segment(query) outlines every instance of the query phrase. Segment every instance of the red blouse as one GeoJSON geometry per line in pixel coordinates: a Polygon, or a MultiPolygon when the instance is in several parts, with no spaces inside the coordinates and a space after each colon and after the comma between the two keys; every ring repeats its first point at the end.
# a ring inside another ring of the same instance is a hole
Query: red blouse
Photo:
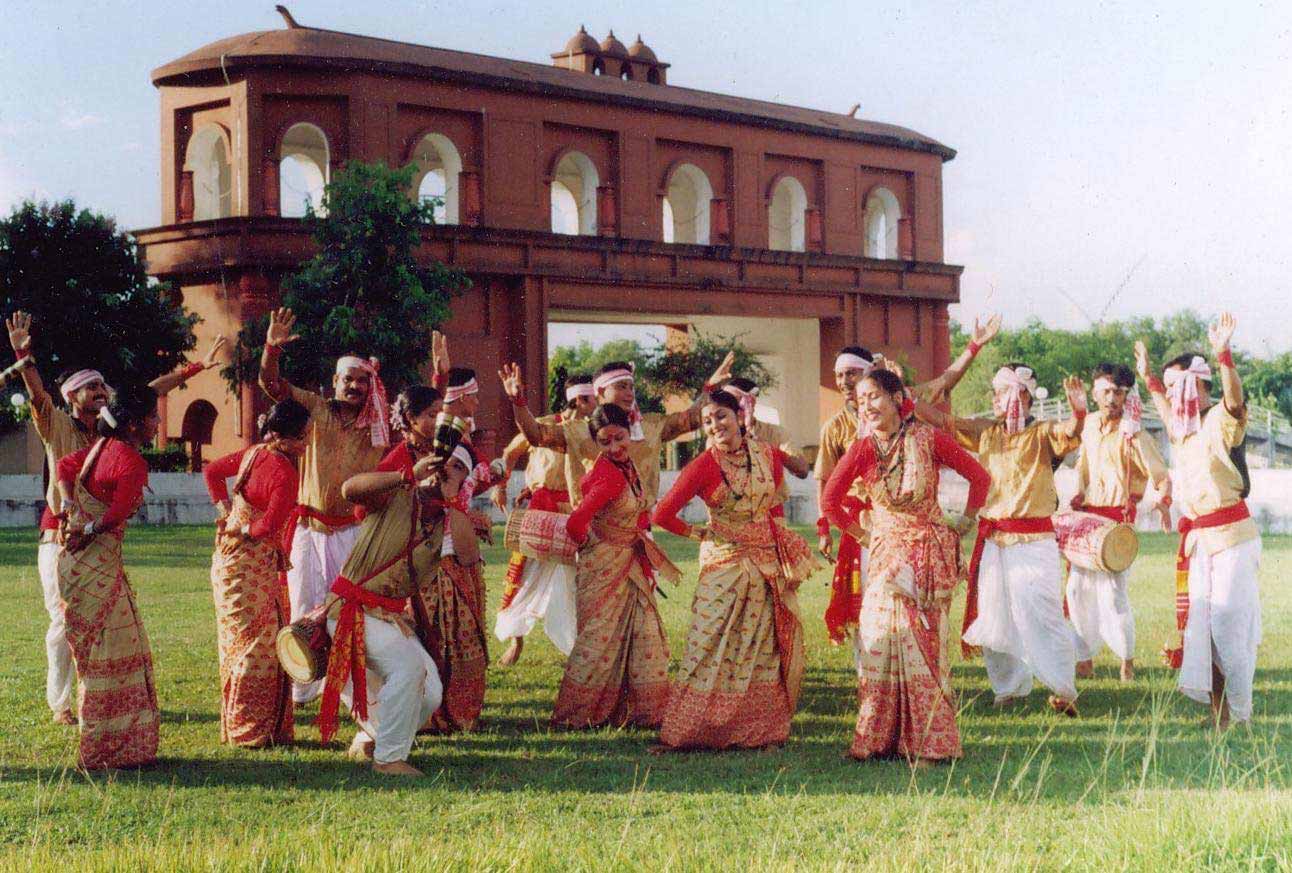
{"type": "MultiPolygon", "coordinates": [[[[86,488],[94,497],[108,505],[108,510],[97,526],[100,532],[110,530],[125,523],[137,507],[148,480],[148,467],[146,461],[136,448],[125,442],[114,439],[108,439],[86,481],[86,488]]],[[[58,481],[72,489],[93,444],[59,460],[57,470],[58,481]]]]}
{"type": "MultiPolygon", "coordinates": [[[[852,444],[833,472],[824,488],[821,511],[834,525],[845,531],[856,522],[855,515],[850,515],[844,505],[853,482],[872,471],[877,463],[872,439],[859,439],[852,444]]],[[[984,504],[991,481],[990,475],[972,455],[958,444],[953,436],[938,428],[933,433],[933,456],[938,465],[952,469],[967,480],[970,486],[966,514],[973,514],[984,504]]]]}
{"type": "MultiPolygon", "coordinates": [[[[587,540],[592,519],[603,509],[622,494],[630,483],[622,468],[603,455],[599,455],[592,468],[580,480],[581,499],[567,521],[566,528],[572,539],[581,544],[587,540]]],[[[643,511],[638,520],[639,529],[648,530],[650,526],[649,514],[643,511]]],[[[631,475],[636,478],[634,470],[631,475]]]]}
{"type": "MultiPolygon", "coordinates": [[[[279,536],[289,515],[295,506],[299,480],[296,464],[276,451],[262,451],[253,463],[243,490],[243,495],[249,504],[263,514],[250,525],[249,535],[257,539],[279,536]]],[[[229,501],[229,494],[226,480],[236,476],[248,448],[225,456],[207,465],[203,474],[208,491],[214,503],[229,501]]]]}
{"type": "Polygon", "coordinates": [[[402,441],[387,452],[376,468],[378,472],[398,472],[410,477],[415,460],[410,447],[407,441],[402,441]]]}
{"type": "MultiPolygon", "coordinates": [[[[678,516],[691,499],[697,496],[706,501],[723,481],[719,463],[714,449],[709,449],[688,463],[663,499],[658,503],[653,516],[653,523],[677,535],[687,536],[691,527],[678,516]]],[[[773,448],[773,483],[778,487],[783,483],[785,454],[780,448],[773,448]]],[[[784,511],[778,512],[774,509],[771,515],[782,516],[784,511]]]]}

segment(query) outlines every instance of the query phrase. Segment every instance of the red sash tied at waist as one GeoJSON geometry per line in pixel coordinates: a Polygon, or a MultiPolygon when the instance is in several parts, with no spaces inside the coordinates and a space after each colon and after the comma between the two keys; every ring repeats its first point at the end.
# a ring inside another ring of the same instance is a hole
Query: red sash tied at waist
{"type": "Polygon", "coordinates": [[[976,654],[975,647],[963,643],[963,635],[978,617],[978,580],[981,561],[985,543],[993,533],[1006,533],[1029,534],[1053,532],[1053,524],[1050,516],[1036,517],[1004,518],[996,519],[980,517],[976,539],[970,562],[964,620],[962,627],[962,652],[966,658],[976,654]]]}
{"type": "Polygon", "coordinates": [[[1189,610],[1189,596],[1188,581],[1190,562],[1186,547],[1190,531],[1224,526],[1250,518],[1250,512],[1245,502],[1241,500],[1235,504],[1192,518],[1183,515],[1178,522],[1179,543],[1177,551],[1175,605],[1179,637],[1175,649],[1168,644],[1163,647],[1163,658],[1167,666],[1178,670],[1182,664],[1183,650],[1183,633],[1187,625],[1189,610]]]}
{"type": "MultiPolygon", "coordinates": [[[[336,733],[340,694],[347,680],[353,679],[352,709],[356,719],[364,720],[368,718],[366,675],[366,644],[362,608],[378,608],[394,613],[402,613],[407,603],[407,598],[388,597],[362,588],[343,576],[338,576],[330,589],[343,600],[329,655],[324,689],[318,720],[322,742],[328,743],[336,733]]],[[[407,555],[407,551],[384,565],[367,578],[373,578],[407,555]]]]}
{"type": "Polygon", "coordinates": [[[318,521],[330,528],[336,529],[349,527],[359,522],[360,518],[354,512],[343,515],[334,515],[328,514],[307,505],[298,503],[290,513],[284,527],[283,542],[285,554],[290,556],[296,530],[302,520],[309,519],[318,521]]]}
{"type": "Polygon", "coordinates": [[[1132,524],[1136,521],[1137,513],[1137,507],[1140,497],[1133,497],[1132,502],[1124,506],[1104,506],[1080,505],[1076,510],[1091,513],[1119,523],[1123,522],[1132,524]]]}

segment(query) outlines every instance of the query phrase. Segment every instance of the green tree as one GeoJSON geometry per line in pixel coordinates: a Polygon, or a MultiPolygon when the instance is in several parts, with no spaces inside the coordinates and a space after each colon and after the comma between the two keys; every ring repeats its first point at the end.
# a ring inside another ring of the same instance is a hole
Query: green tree
{"type": "MultiPolygon", "coordinates": [[[[391,391],[421,380],[420,370],[429,359],[432,332],[448,318],[450,297],[470,287],[465,274],[437,263],[422,267],[414,256],[424,226],[433,222],[433,201],[417,201],[409,195],[415,169],[413,164],[397,170],[382,165],[350,161],[325,187],[322,211],[308,210],[306,218],[318,251],[313,258],[282,282],[282,303],[296,314],[296,331],[302,338],[283,359],[283,376],[300,385],[321,386],[329,384],[337,357],[351,353],[379,358],[383,380],[391,391]]],[[[233,389],[256,378],[268,320],[266,316],[244,326],[239,334],[235,360],[222,373],[233,389]]]]}
{"type": "MultiPolygon", "coordinates": [[[[133,238],[118,230],[112,218],[76,206],[70,199],[52,204],[24,202],[0,223],[0,314],[7,316],[20,309],[34,316],[33,351],[43,381],[52,389],[59,374],[88,367],[100,370],[111,385],[120,388],[143,385],[178,366],[195,344],[193,329],[199,318],[185,309],[175,287],[149,279],[133,238]]],[[[0,428],[14,424],[14,411],[7,402],[0,411],[0,428]]]]}

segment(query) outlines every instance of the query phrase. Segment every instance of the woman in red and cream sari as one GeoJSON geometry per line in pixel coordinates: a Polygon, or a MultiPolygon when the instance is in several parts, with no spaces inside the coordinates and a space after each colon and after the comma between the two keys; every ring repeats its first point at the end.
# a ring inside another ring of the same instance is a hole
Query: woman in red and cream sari
{"type": "Polygon", "coordinates": [[[290,609],[285,582],[287,561],[282,532],[295,505],[298,486],[296,462],[304,452],[304,431],[310,415],[304,406],[289,398],[273,406],[261,427],[261,443],[209,463],[203,471],[207,487],[219,513],[211,579],[216,614],[222,698],[221,711],[221,741],[246,748],[261,748],[293,741],[291,682],[278,661],[275,648],[276,635],[288,621],[290,609]],[[233,476],[232,499],[226,480],[233,476]]]}
{"type": "Polygon", "coordinates": [[[150,387],[123,392],[99,413],[99,440],[59,461],[57,468],[58,487],[65,512],[60,533],[64,545],[58,559],[59,594],[62,600],[68,639],[79,678],[80,766],[87,770],[147,765],[157,759],[159,715],[150,648],[132,588],[123,568],[122,549],[126,521],[141,506],[149,469],[138,448],[151,442],[157,433],[156,394],[150,387]]]}
{"type": "MultiPolygon", "coordinates": [[[[617,405],[601,404],[588,419],[587,427],[600,452],[578,485],[581,498],[567,522],[567,533],[579,546],[576,576],[577,637],[567,662],[552,716],[552,726],[577,729],[631,725],[654,728],[660,725],[668,693],[668,640],[654,600],[658,575],[675,582],[681,574],[649,536],[649,502],[638,471],[629,455],[631,424],[629,413],[617,405]]],[[[523,407],[527,399],[518,367],[510,365],[501,373],[505,389],[514,406],[523,407]]]]}
{"type": "Polygon", "coordinates": [[[796,589],[818,567],[807,542],[787,529],[777,509],[786,497],[784,470],[805,478],[809,469],[805,460],[747,436],[751,421],[743,421],[741,401],[723,389],[712,393],[701,411],[704,431],[712,445],[686,467],[655,511],[654,523],[674,533],[700,540],[700,571],[684,656],[673,685],[660,734],[661,747],[673,749],[757,748],[786,742],[804,670],[803,638],[796,589]],[[678,517],[681,510],[698,495],[709,509],[709,525],[692,527],[678,517]]]}
{"type": "Polygon", "coordinates": [[[873,505],[871,516],[871,552],[859,626],[859,712],[850,754],[853,758],[900,755],[917,764],[960,757],[962,753],[946,648],[950,599],[963,574],[959,532],[945,523],[937,499],[940,467],[950,467],[971,483],[961,531],[967,531],[985,499],[991,479],[983,467],[948,434],[911,419],[912,408],[900,378],[887,370],[874,370],[857,385],[858,409],[872,427],[870,435],[854,442],[832,474],[824,491],[822,511],[849,534],[857,522],[843,509],[851,486],[858,481],[873,505]]]}

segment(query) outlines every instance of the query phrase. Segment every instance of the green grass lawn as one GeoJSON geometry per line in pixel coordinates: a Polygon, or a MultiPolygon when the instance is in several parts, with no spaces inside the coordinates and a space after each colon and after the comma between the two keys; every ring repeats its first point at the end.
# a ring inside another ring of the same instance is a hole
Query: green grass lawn
{"type": "MultiPolygon", "coordinates": [[[[1171,585],[1173,539],[1149,535],[1136,568],[1139,678],[1131,685],[1118,684],[1111,654],[1097,661],[1098,677],[1081,684],[1081,718],[1070,721],[1047,712],[1040,688],[1021,710],[995,713],[980,661],[954,663],[965,757],[957,764],[914,773],[903,763],[843,761],[855,715],[855,680],[849,651],[828,646],[821,617],[828,591],[825,572],[804,586],[802,597],[810,666],[791,741],[780,751],[651,756],[649,731],[551,732],[547,726],[562,660],[540,632],[531,637],[519,666],[490,669],[482,731],[467,736],[419,739],[411,760],[428,778],[403,782],[377,776],[342,755],[354,728],[347,722],[332,748],[320,748],[311,710],[298,715],[296,746],[268,751],[240,751],[219,745],[215,627],[208,579],[210,528],[132,528],[127,537],[127,562],[152,643],[162,715],[160,763],[143,771],[89,776],[75,769],[75,729],[53,726],[43,699],[45,615],[36,576],[33,531],[0,531],[0,590],[6,617],[0,652],[0,868],[405,870],[409,869],[516,868],[613,869],[960,868],[1187,869],[1208,865],[1243,869],[1292,866],[1292,646],[1292,595],[1283,583],[1292,569],[1292,538],[1266,538],[1262,576],[1265,634],[1256,682],[1254,726],[1221,736],[1200,726],[1204,711],[1174,691],[1174,676],[1159,665],[1157,651],[1174,626],[1171,585]]],[[[661,605],[675,657],[680,656],[696,569],[694,545],[664,534],[660,538],[687,576],[661,605]]],[[[506,558],[497,547],[489,551],[490,626],[506,558]]]]}

